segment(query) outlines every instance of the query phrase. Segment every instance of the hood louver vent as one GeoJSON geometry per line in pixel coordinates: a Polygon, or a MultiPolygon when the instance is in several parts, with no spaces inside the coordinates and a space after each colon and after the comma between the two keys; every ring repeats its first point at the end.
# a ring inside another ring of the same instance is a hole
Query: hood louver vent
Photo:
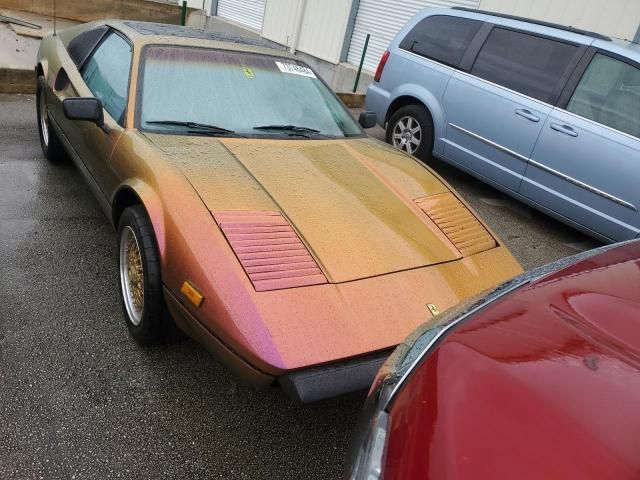
{"type": "Polygon", "coordinates": [[[327,283],[327,280],[314,259],[287,220],[278,212],[215,212],[214,217],[257,291],[265,291],[315,285],[327,283]]]}
{"type": "Polygon", "coordinates": [[[449,192],[417,199],[414,201],[443,232],[460,252],[465,257],[496,247],[496,241],[486,229],[460,200],[456,198],[454,194],[449,192]]]}

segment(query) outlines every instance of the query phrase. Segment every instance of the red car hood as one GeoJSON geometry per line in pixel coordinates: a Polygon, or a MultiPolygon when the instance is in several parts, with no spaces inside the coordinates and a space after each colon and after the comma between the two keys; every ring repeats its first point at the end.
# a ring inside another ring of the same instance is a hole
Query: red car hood
{"type": "Polygon", "coordinates": [[[640,243],[636,242],[595,256],[521,288],[497,301],[455,330],[412,375],[390,406],[391,424],[388,445],[385,478],[439,479],[565,479],[640,478],[640,414],[640,243]]]}

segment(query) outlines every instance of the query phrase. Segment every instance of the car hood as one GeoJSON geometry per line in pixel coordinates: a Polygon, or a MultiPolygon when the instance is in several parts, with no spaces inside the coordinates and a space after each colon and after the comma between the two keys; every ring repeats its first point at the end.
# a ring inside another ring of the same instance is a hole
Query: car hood
{"type": "Polygon", "coordinates": [[[640,428],[637,412],[640,388],[640,242],[634,242],[599,254],[539,279],[501,298],[466,320],[435,348],[409,378],[391,403],[392,426],[389,458],[397,458],[405,451],[422,451],[430,453],[405,464],[421,472],[420,477],[409,474],[399,462],[391,462],[387,473],[394,478],[624,478],[636,478],[640,467],[636,446],[640,428]]]}
{"type": "Polygon", "coordinates": [[[338,283],[447,262],[461,258],[461,253],[420,208],[414,200],[448,192],[449,188],[437,177],[419,163],[379,142],[368,139],[318,140],[226,139],[209,137],[145,134],[184,174],[213,215],[224,212],[280,212],[293,227],[310,252],[330,283],[338,283]]]}

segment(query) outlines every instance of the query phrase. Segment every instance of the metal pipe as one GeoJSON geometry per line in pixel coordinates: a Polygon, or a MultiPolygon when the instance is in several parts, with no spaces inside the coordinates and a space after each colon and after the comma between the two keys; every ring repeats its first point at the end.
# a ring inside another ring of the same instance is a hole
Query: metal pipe
{"type": "Polygon", "coordinates": [[[369,42],[371,34],[367,34],[362,54],[357,73],[353,89],[353,93],[356,93],[360,78],[363,65],[368,47],[369,42]]]}
{"type": "Polygon", "coordinates": [[[41,29],[43,28],[39,25],[28,22],[11,17],[0,15],[0,22],[4,23],[8,23],[22,26],[27,27],[33,29],[41,29]]]}
{"type": "Polygon", "coordinates": [[[187,5],[187,1],[185,0],[183,0],[182,4],[181,19],[181,25],[185,27],[186,21],[187,5]]]}

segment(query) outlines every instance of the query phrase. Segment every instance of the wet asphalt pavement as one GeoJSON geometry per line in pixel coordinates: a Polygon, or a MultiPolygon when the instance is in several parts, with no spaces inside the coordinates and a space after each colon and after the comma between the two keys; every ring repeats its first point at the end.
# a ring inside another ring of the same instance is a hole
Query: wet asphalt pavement
{"type": "MultiPolygon", "coordinates": [[[[115,234],[72,163],[50,164],[42,157],[37,134],[34,97],[0,95],[0,479],[164,478],[339,479],[347,442],[365,396],[358,394],[306,406],[295,405],[277,389],[258,391],[240,384],[195,343],[189,340],[163,347],[139,348],[128,336],[118,301],[115,234]]],[[[527,269],[597,245],[594,241],[506,197],[465,175],[436,161],[434,168],[457,188],[500,235],[527,269]]]]}

